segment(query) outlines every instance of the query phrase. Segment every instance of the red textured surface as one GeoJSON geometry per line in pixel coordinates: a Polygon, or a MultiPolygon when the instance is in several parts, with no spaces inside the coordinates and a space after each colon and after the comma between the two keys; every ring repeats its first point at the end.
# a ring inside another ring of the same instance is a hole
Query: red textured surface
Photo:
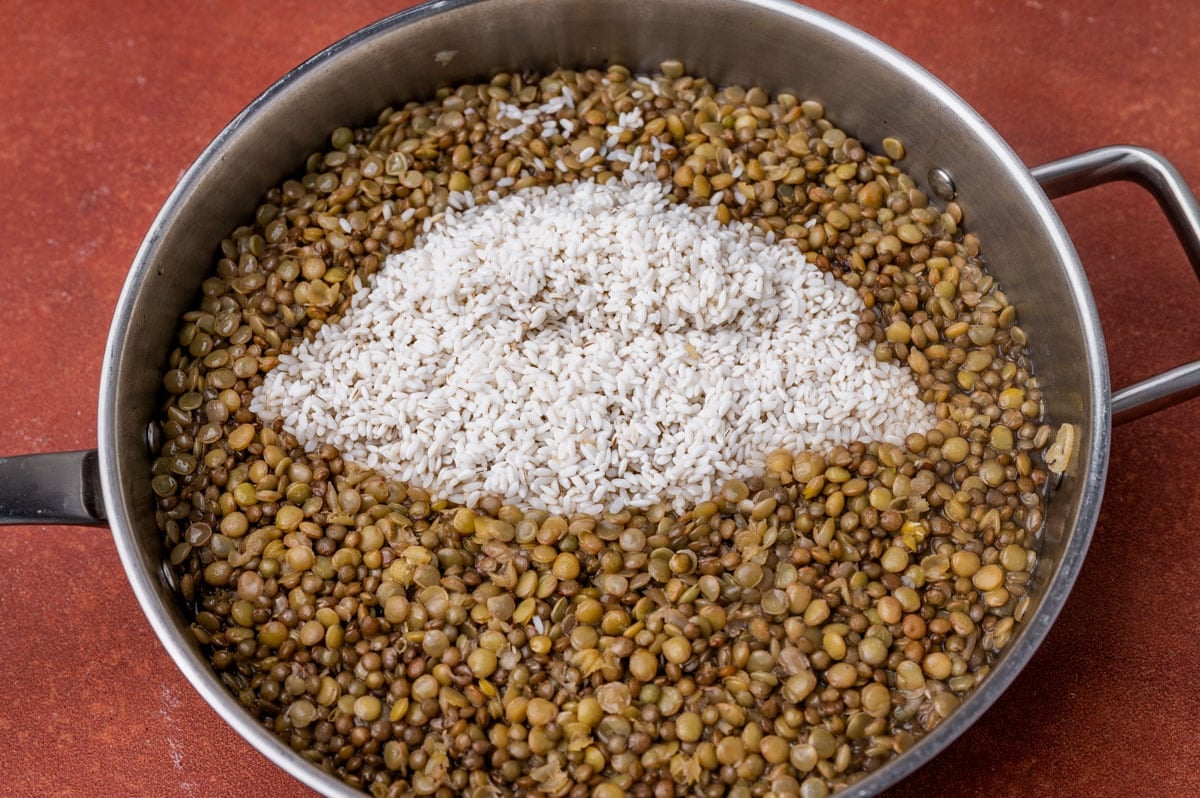
{"type": "MultiPolygon", "coordinates": [[[[290,67],[341,36],[407,3],[390,2],[164,3],[0,0],[0,188],[0,455],[93,447],[99,359],[116,297],[141,237],[179,174],[236,111],[290,67]]],[[[1039,653],[997,704],[948,750],[893,791],[893,795],[1200,795],[1200,641],[1194,620],[1200,605],[1200,551],[1194,528],[1200,513],[1200,405],[1200,400],[1116,430],[1112,466],[1095,541],[1071,598],[1039,653]]],[[[161,648],[134,600],[107,531],[65,528],[0,529],[0,792],[17,796],[306,794],[302,787],[240,740],[192,690],[161,648]]],[[[915,3],[905,0],[853,4],[814,3],[887,41],[931,70],[972,103],[1030,165],[1103,144],[1129,141],[1159,149],[1200,187],[1200,7],[1190,0],[973,2],[915,3]]],[[[1124,384],[1200,355],[1200,287],[1152,202],[1133,187],[1109,187],[1058,203],[1093,283],[1109,347],[1114,384],[1124,384]]]]}

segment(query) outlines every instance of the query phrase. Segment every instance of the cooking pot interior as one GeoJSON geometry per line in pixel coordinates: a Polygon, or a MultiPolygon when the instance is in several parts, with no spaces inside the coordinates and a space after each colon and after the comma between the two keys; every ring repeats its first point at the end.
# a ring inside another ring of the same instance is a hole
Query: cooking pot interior
{"type": "Polygon", "coordinates": [[[254,722],[222,688],[188,633],[188,622],[165,575],[150,489],[146,431],[160,401],[161,369],[173,343],[178,318],[197,297],[199,284],[213,268],[222,237],[249,219],[267,188],[297,174],[309,153],[325,148],[335,126],[370,123],[385,106],[427,97],[439,86],[488,77],[498,71],[597,66],[619,61],[635,71],[654,71],[663,59],[681,59],[691,74],[821,100],[831,119],[876,152],[887,135],[902,139],[908,154],[901,166],[921,182],[935,166],[952,175],[968,229],[979,235],[986,258],[1018,312],[1044,389],[1048,419],[1077,425],[1079,446],[1071,467],[1048,505],[1043,556],[1033,584],[1034,603],[1005,655],[1012,667],[998,669],[970,703],[903,759],[863,785],[878,787],[903,775],[949,742],[1004,688],[1044,635],[1075,575],[1095,519],[1107,453],[1107,371],[1092,301],[1072,249],[1053,211],[1020,162],[975,113],[926,73],[874,40],[824,16],[784,3],[713,0],[554,0],[493,0],[473,3],[435,3],[384,21],[347,39],[298,68],[244,111],[186,173],[145,239],[121,297],[104,364],[99,428],[106,500],[115,537],[138,597],[166,647],[195,685],[251,742],[310,784],[328,792],[342,786],[311,768],[254,722]]]}

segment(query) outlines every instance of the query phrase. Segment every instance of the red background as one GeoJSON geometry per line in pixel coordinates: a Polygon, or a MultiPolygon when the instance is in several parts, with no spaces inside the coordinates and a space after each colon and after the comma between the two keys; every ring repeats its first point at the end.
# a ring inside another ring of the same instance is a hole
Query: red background
{"type": "MultiPolygon", "coordinates": [[[[227,0],[181,3],[0,0],[0,455],[93,447],[100,357],[112,310],[139,241],[180,173],[234,114],[287,69],[343,35],[408,3],[242,2],[227,0]]],[[[1200,509],[1200,400],[1115,430],[1108,486],[1095,540],[1071,598],[1041,650],[999,702],[948,750],[893,791],[894,796],[1200,794],[1200,633],[1200,544],[1195,538],[1200,509]]],[[[135,602],[106,530],[11,527],[0,533],[0,792],[18,796],[304,794],[306,790],[244,743],[192,690],[160,646],[135,602]]],[[[1200,6],[1188,0],[912,2],[821,3],[814,4],[872,33],[925,65],[978,109],[1029,165],[1108,143],[1136,143],[1161,150],[1200,188],[1200,6]]],[[[1091,278],[1109,347],[1114,384],[1125,384],[1200,355],[1200,287],[1151,200],[1136,188],[1115,185],[1057,203],[1091,278]]]]}

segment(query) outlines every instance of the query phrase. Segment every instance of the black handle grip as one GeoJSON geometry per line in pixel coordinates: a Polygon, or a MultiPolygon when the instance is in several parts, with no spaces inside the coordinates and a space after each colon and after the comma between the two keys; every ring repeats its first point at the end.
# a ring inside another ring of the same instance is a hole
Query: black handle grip
{"type": "Polygon", "coordinates": [[[0,525],[61,525],[106,526],[106,514],[100,486],[98,452],[93,450],[29,455],[0,458],[0,525]]]}

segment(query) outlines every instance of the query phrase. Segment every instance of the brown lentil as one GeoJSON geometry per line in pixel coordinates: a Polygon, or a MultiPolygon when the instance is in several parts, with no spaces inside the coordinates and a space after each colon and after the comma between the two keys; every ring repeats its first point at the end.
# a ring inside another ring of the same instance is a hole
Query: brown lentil
{"type": "Polygon", "coordinates": [[[985,675],[1012,635],[1037,557],[1048,446],[1053,444],[1053,472],[1069,469],[1075,429],[1042,423],[1041,394],[1013,308],[998,288],[953,202],[941,213],[895,164],[906,156],[900,140],[884,139],[880,156],[829,122],[821,103],[757,89],[717,88],[670,61],[656,78],[635,78],[624,68],[497,76],[385,110],[370,128],[338,128],[301,174],[268,191],[251,222],[229,233],[196,307],[185,314],[163,374],[162,442],[152,468],[156,515],[182,599],[193,611],[195,633],[228,688],[304,757],[370,794],[489,794],[494,787],[615,798],[628,794],[760,794],[770,781],[780,795],[825,796],[902,751],[946,717],[985,675]],[[617,134],[617,147],[659,145],[658,175],[681,202],[714,207],[719,220],[746,220],[800,248],[810,262],[859,291],[865,302],[856,332],[878,359],[907,362],[940,423],[895,445],[859,441],[824,452],[765,452],[764,471],[728,480],[713,498],[678,516],[659,506],[594,517],[561,518],[487,498],[474,507],[455,507],[417,486],[389,483],[326,446],[306,452],[278,425],[266,425],[246,408],[252,392],[279,357],[340,313],[387,254],[413,245],[420,223],[445,211],[450,191],[470,192],[478,202],[531,185],[615,177],[622,170],[594,154],[620,116],[637,108],[645,126],[617,134]],[[500,135],[514,123],[497,115],[501,101],[529,108],[561,93],[572,91],[574,136],[500,135]]]}

